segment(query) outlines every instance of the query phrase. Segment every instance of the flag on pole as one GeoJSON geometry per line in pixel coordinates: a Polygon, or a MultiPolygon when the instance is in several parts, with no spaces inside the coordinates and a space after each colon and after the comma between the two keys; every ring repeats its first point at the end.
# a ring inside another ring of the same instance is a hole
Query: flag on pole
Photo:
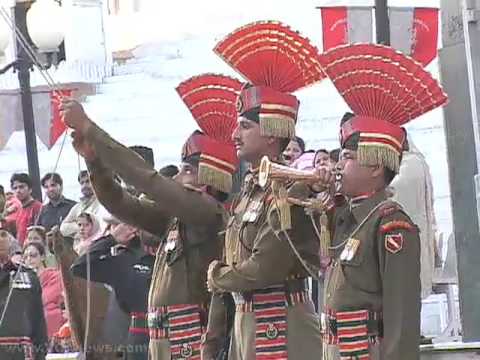
{"type": "MultiPolygon", "coordinates": [[[[32,103],[34,111],[34,121],[36,134],[47,148],[51,149],[58,139],[64,132],[66,128],[61,117],[59,109],[60,102],[57,94],[51,91],[38,91],[32,90],[32,103]]],[[[5,92],[0,95],[0,151],[4,148],[14,131],[21,131],[24,129],[23,122],[23,116],[21,100],[21,96],[16,92],[5,92]]],[[[58,90],[57,93],[66,96],[72,96],[72,90],[58,90]]]]}
{"type": "Polygon", "coordinates": [[[400,51],[412,57],[426,67],[437,55],[439,12],[437,8],[390,7],[389,10],[391,46],[400,51]]]}
{"type": "MultiPolygon", "coordinates": [[[[426,66],[437,56],[439,12],[437,8],[390,7],[389,10],[391,46],[426,66]]],[[[373,28],[373,7],[356,7],[321,7],[323,38],[323,51],[342,45],[354,43],[374,43],[373,28]]]]}
{"type": "Polygon", "coordinates": [[[326,51],[337,46],[352,43],[373,43],[373,37],[372,14],[373,7],[321,7],[321,12],[323,32],[323,51],[326,51]]]}
{"type": "Polygon", "coordinates": [[[50,91],[48,92],[33,93],[33,98],[34,118],[36,134],[47,148],[51,149],[58,139],[64,132],[67,129],[61,117],[59,109],[60,101],[59,95],[70,97],[72,93],[72,90],[58,90],[55,92],[50,91]]]}

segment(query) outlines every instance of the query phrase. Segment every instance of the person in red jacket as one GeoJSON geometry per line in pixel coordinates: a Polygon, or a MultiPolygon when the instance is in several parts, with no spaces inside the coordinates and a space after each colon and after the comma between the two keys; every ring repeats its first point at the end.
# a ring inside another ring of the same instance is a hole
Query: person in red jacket
{"type": "Polygon", "coordinates": [[[27,232],[27,228],[35,223],[42,207],[42,203],[32,197],[32,181],[29,175],[25,173],[16,173],[10,178],[11,187],[16,197],[21,203],[21,207],[18,211],[16,217],[16,238],[22,247],[25,240],[27,232]]]}
{"type": "Polygon", "coordinates": [[[65,302],[62,294],[62,283],[59,271],[45,266],[45,257],[46,253],[44,245],[38,242],[32,242],[30,243],[26,243],[23,254],[25,264],[34,270],[39,278],[42,291],[42,299],[47,327],[47,335],[50,338],[58,331],[65,321],[65,320],[62,314],[62,304],[65,302]]]}

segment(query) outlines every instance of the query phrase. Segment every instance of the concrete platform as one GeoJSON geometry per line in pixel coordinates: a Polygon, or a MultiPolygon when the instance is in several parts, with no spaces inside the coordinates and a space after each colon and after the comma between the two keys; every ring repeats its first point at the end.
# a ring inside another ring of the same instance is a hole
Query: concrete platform
{"type": "Polygon", "coordinates": [[[428,345],[421,345],[421,360],[460,360],[475,359],[480,360],[480,342],[468,343],[455,342],[453,343],[444,343],[428,345]]]}

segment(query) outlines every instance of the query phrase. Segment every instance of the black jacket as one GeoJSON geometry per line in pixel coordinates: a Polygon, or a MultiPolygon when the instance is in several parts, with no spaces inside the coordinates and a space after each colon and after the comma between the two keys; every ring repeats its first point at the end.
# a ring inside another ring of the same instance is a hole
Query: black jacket
{"type": "Polygon", "coordinates": [[[0,326],[0,359],[5,360],[21,360],[33,358],[35,360],[44,360],[46,355],[48,342],[46,325],[42,300],[42,292],[40,283],[36,273],[32,270],[23,266],[19,266],[9,262],[0,269],[0,314],[3,312],[6,305],[5,316],[0,326]],[[12,286],[10,298],[7,304],[7,299],[12,286]],[[32,356],[28,357],[29,351],[32,356]],[[25,344],[30,343],[30,346],[25,344]]]}
{"type": "MultiPolygon", "coordinates": [[[[145,252],[140,244],[140,239],[133,239],[127,247],[119,246],[112,236],[108,235],[97,240],[91,245],[88,251],[91,267],[91,280],[107,284],[114,289],[118,302],[124,311],[128,313],[138,312],[143,313],[147,312],[149,291],[155,257],[145,252]]],[[[127,347],[129,359],[147,359],[149,337],[145,334],[129,332],[128,344],[133,346],[127,347]]],[[[78,258],[72,266],[73,275],[87,278],[87,253],[78,258]]]]}

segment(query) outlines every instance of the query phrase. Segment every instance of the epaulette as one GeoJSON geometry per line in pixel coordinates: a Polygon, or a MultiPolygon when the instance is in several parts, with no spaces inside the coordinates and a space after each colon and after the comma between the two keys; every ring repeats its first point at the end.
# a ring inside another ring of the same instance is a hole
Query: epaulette
{"type": "Polygon", "coordinates": [[[383,234],[389,233],[398,230],[406,230],[410,232],[414,232],[418,229],[412,224],[406,221],[391,221],[386,223],[380,227],[380,232],[383,234]]]}
{"type": "Polygon", "coordinates": [[[393,214],[399,211],[403,211],[403,209],[400,204],[397,203],[392,201],[389,201],[383,205],[379,208],[379,213],[381,217],[385,217],[393,214]]]}

